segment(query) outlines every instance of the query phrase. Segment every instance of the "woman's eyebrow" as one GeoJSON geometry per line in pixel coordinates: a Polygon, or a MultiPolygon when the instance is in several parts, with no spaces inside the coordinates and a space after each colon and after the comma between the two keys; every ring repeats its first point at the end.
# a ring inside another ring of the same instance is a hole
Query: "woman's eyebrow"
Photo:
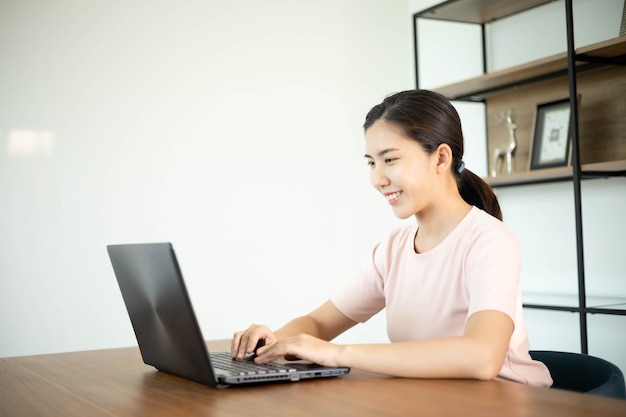
{"type": "MultiPolygon", "coordinates": [[[[381,157],[390,152],[398,150],[397,148],[386,148],[378,152],[377,156],[380,157],[381,157]]],[[[373,157],[367,154],[364,154],[364,158],[368,158],[373,159],[373,157]]]]}

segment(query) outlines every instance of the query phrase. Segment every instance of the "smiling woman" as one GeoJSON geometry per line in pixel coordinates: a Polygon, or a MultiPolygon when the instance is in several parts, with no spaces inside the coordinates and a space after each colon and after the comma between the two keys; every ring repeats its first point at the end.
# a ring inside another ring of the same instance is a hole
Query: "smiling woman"
{"type": "Polygon", "coordinates": [[[234,333],[232,344],[232,357],[241,361],[247,353],[257,352],[255,361],[262,363],[281,357],[304,359],[330,366],[341,365],[394,376],[421,378],[448,378],[503,379],[541,386],[549,386],[552,382],[547,367],[530,357],[528,340],[523,320],[520,289],[521,257],[517,240],[501,221],[501,213],[496,197],[486,184],[464,166],[461,124],[454,107],[441,95],[425,90],[409,90],[389,96],[367,114],[365,125],[365,157],[369,165],[372,185],[382,194],[398,218],[415,217],[416,224],[395,229],[375,247],[360,271],[331,298],[311,313],[293,320],[274,332],[264,325],[251,325],[248,329],[234,333]],[[365,322],[386,308],[387,332],[391,343],[338,345],[329,341],[357,324],[365,322]]]}

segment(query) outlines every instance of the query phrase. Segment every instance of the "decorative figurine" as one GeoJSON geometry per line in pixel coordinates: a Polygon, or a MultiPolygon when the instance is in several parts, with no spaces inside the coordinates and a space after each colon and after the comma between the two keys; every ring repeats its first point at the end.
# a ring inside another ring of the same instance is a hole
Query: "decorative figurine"
{"type": "Polygon", "coordinates": [[[513,122],[511,109],[509,109],[504,118],[503,114],[496,118],[497,124],[501,124],[505,119],[509,134],[508,141],[505,145],[497,147],[494,151],[493,155],[491,175],[492,177],[496,177],[501,159],[502,162],[506,161],[506,169],[508,174],[512,173],[514,169],[514,154],[516,147],[515,129],[517,129],[517,125],[513,122]]]}

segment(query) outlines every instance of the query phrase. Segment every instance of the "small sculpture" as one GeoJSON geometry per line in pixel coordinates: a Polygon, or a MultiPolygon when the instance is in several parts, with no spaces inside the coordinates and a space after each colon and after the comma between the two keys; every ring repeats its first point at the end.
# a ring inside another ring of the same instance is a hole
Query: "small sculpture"
{"type": "Polygon", "coordinates": [[[508,174],[512,173],[514,169],[514,154],[516,147],[515,129],[517,129],[517,125],[513,122],[511,109],[508,109],[505,118],[503,114],[496,118],[497,124],[502,123],[505,119],[509,134],[508,141],[505,145],[497,147],[494,151],[493,155],[491,175],[492,177],[496,177],[501,159],[502,162],[506,161],[506,169],[508,174]]]}

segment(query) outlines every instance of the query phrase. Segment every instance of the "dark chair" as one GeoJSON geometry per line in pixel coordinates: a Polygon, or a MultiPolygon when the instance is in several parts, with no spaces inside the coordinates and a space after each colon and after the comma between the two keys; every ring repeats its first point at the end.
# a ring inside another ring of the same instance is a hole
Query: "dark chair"
{"type": "Polygon", "coordinates": [[[545,363],[550,372],[554,382],[552,388],[574,391],[608,397],[626,399],[626,388],[623,374],[619,368],[612,363],[600,358],[583,354],[552,351],[530,351],[531,358],[545,363]]]}

